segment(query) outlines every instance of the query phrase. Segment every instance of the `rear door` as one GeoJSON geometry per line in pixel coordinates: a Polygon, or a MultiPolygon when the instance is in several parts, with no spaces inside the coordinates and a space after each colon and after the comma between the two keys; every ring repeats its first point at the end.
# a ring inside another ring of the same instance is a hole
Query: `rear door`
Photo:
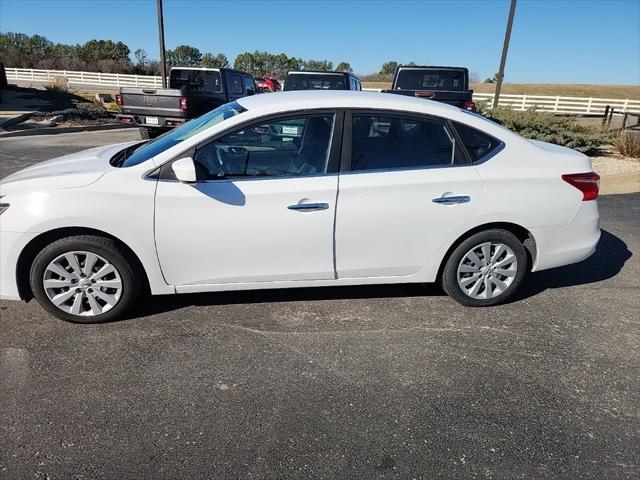
{"type": "Polygon", "coordinates": [[[355,278],[411,275],[419,271],[450,238],[455,229],[471,215],[483,192],[482,181],[474,166],[470,164],[448,122],[437,118],[371,111],[354,111],[346,114],[343,156],[339,186],[339,197],[336,221],[336,269],[338,278],[355,278]]]}

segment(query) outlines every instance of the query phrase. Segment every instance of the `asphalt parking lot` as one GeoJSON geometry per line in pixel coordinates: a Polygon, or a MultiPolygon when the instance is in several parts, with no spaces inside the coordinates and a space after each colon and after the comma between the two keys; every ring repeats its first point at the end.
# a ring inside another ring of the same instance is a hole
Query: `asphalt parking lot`
{"type": "MultiPolygon", "coordinates": [[[[566,478],[620,479],[640,477],[640,194],[600,197],[603,235],[596,254],[581,264],[529,275],[519,296],[507,305],[484,309],[467,309],[454,303],[433,286],[384,286],[220,293],[148,298],[128,320],[104,325],[71,325],[50,317],[35,303],[0,302],[0,478],[84,479],[209,478],[301,479],[566,478]]],[[[2,177],[27,164],[101,144],[135,139],[138,133],[132,130],[3,139],[0,148],[0,172],[2,177]]]]}

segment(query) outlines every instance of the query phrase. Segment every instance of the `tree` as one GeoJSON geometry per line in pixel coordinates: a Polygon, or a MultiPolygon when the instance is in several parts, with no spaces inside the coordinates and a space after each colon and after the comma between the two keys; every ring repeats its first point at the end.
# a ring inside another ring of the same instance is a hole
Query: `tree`
{"type": "Polygon", "coordinates": [[[129,48],[122,41],[114,42],[110,40],[96,40],[94,39],[87,42],[79,48],[79,56],[87,61],[108,60],[115,60],[128,61],[130,52],[129,48]]]}
{"type": "Polygon", "coordinates": [[[138,66],[143,69],[146,67],[147,63],[147,56],[148,58],[147,52],[143,49],[138,48],[140,49],[135,50],[134,55],[136,59],[137,63],[138,66]]]}
{"type": "Polygon", "coordinates": [[[394,74],[399,64],[395,61],[389,61],[385,63],[384,63],[381,68],[380,73],[382,76],[389,76],[394,74]]]}
{"type": "Polygon", "coordinates": [[[480,83],[481,79],[480,74],[477,72],[470,72],[469,75],[469,82],[472,83],[480,83]]]}
{"type": "Polygon", "coordinates": [[[234,62],[234,68],[243,71],[250,73],[256,76],[270,76],[281,79],[285,77],[286,73],[291,70],[300,70],[302,65],[302,60],[294,57],[288,57],[285,53],[273,54],[263,51],[255,51],[253,52],[244,52],[238,55],[234,62]]]}
{"type": "Polygon", "coordinates": [[[348,62],[341,62],[337,65],[336,70],[338,72],[354,73],[353,72],[353,70],[348,62]]]}
{"type": "Polygon", "coordinates": [[[179,45],[173,50],[166,50],[166,62],[171,66],[197,66],[201,64],[202,55],[198,48],[187,45],[179,45]]]}
{"type": "Polygon", "coordinates": [[[325,60],[315,60],[311,59],[304,62],[303,67],[304,70],[315,71],[333,71],[333,63],[329,61],[325,60]]]}
{"type": "Polygon", "coordinates": [[[229,68],[229,63],[228,58],[222,53],[214,54],[207,52],[202,55],[201,60],[201,65],[205,67],[214,68],[229,68]]]}
{"type": "Polygon", "coordinates": [[[495,83],[497,82],[498,74],[497,72],[493,77],[486,78],[483,83],[495,83]]]}

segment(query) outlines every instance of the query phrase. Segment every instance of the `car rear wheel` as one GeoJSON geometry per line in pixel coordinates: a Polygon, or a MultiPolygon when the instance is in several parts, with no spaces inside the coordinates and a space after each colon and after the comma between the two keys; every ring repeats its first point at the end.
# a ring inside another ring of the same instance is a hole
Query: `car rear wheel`
{"type": "Polygon", "coordinates": [[[528,257],[522,242],[510,232],[505,230],[494,229],[475,234],[463,241],[450,255],[445,265],[442,276],[442,286],[446,293],[459,303],[466,306],[490,306],[502,303],[508,299],[519,287],[528,269],[528,257]]]}
{"type": "Polygon", "coordinates": [[[64,238],[52,243],[43,249],[33,261],[30,273],[30,282],[33,294],[43,308],[53,315],[66,321],[78,323],[94,323],[112,321],[122,316],[134,303],[138,296],[140,283],[131,264],[112,239],[97,236],[82,235],[64,238]]]}

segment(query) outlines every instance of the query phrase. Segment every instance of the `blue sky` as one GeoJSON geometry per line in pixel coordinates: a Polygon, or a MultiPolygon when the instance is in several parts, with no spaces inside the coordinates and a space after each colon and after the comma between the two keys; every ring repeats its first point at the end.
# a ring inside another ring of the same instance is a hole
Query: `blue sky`
{"type": "MultiPolygon", "coordinates": [[[[329,59],[335,63],[347,60],[358,74],[374,73],[386,61],[466,66],[484,78],[497,72],[509,4],[508,0],[428,1],[247,1],[165,0],[166,45],[169,50],[179,44],[189,44],[198,47],[202,52],[225,53],[232,61],[238,53],[258,49],[305,58],[329,59]]],[[[583,83],[640,84],[640,0],[519,0],[517,7],[505,78],[509,82],[532,83],[583,83]]],[[[153,57],[159,57],[154,0],[0,0],[0,30],[44,35],[54,42],[83,43],[91,38],[121,40],[133,50],[143,48],[153,57]]]]}

